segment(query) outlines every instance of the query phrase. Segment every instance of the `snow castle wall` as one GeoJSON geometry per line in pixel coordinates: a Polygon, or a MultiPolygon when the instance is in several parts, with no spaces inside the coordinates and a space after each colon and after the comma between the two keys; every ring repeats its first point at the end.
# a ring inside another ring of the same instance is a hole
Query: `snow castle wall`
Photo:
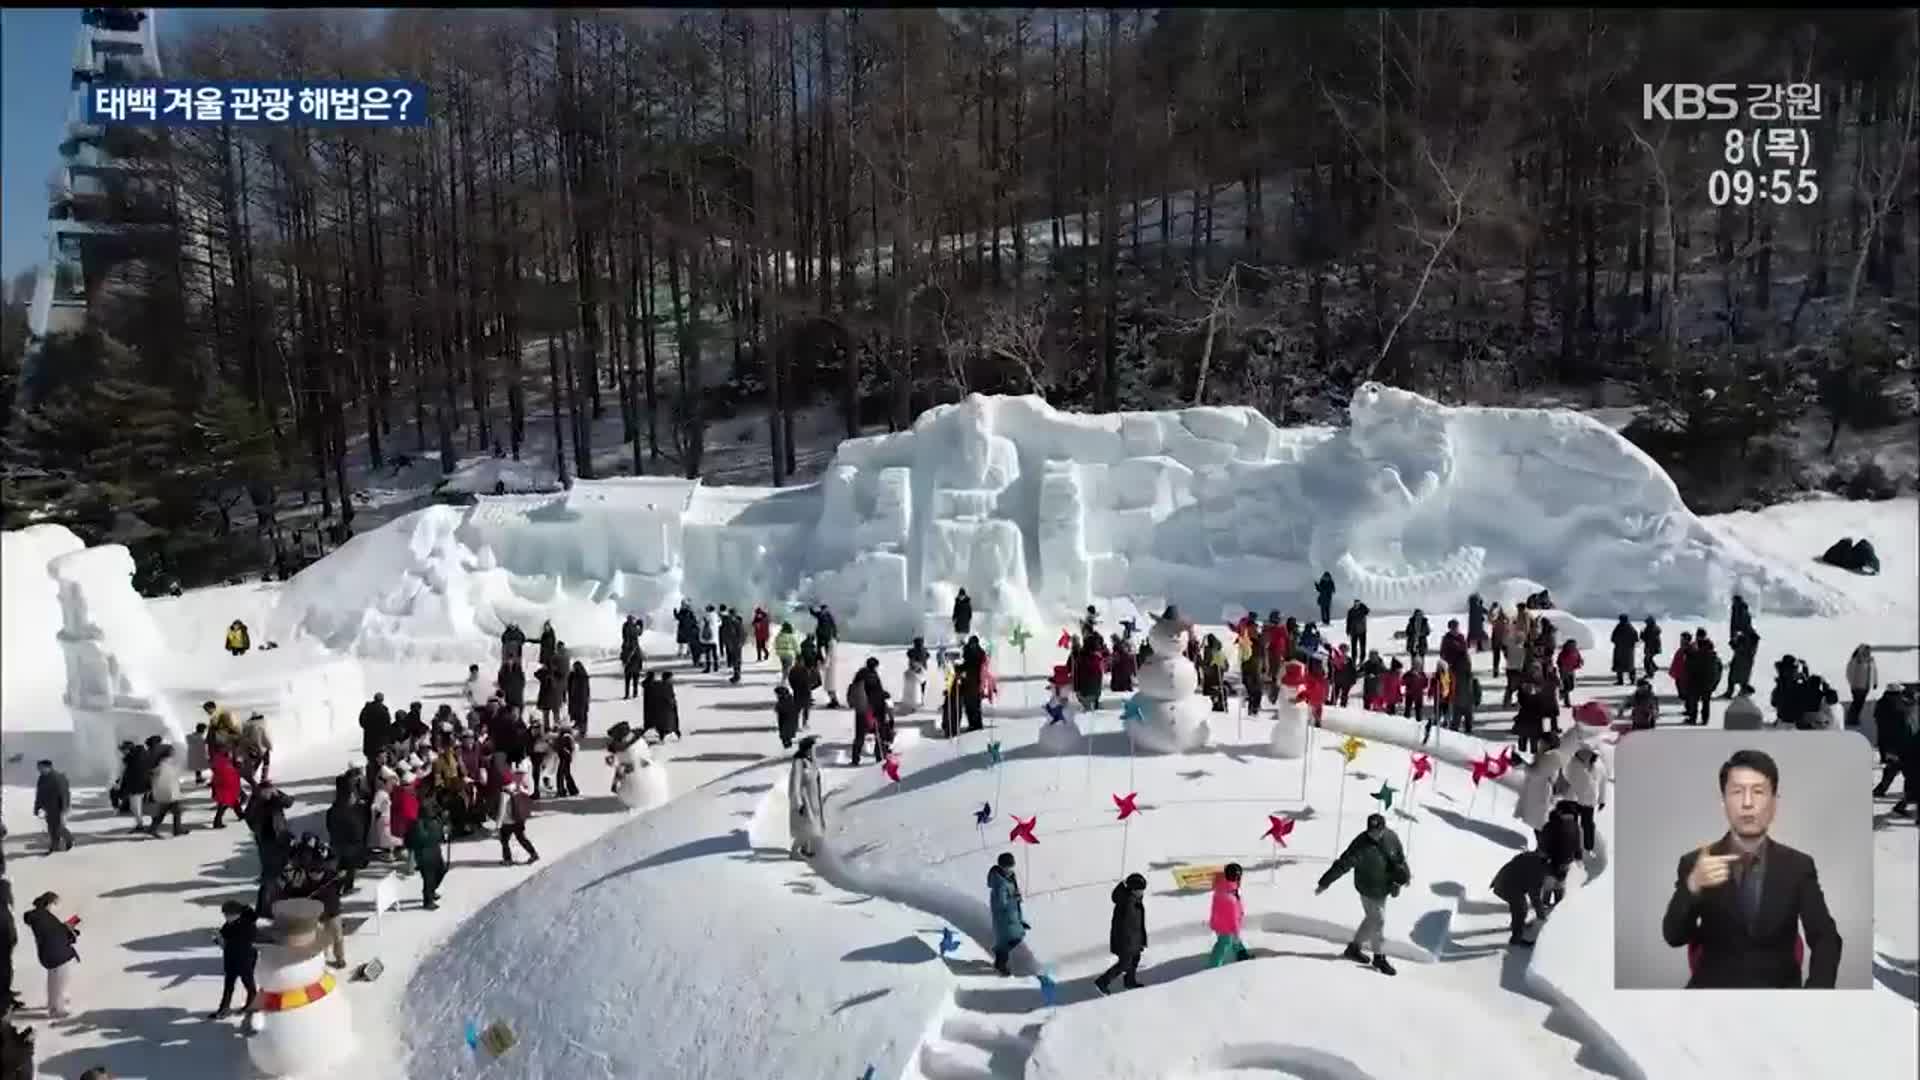
{"type": "Polygon", "coordinates": [[[111,778],[118,765],[118,742],[159,735],[184,750],[185,729],[151,676],[165,649],[156,623],[132,583],[134,561],[125,546],[114,544],[76,551],[54,558],[46,568],[57,585],[61,624],[57,639],[63,655],[65,675],[64,701],[71,713],[73,748],[67,764],[71,778],[79,782],[111,778]]]}
{"type": "Polygon", "coordinates": [[[616,649],[620,615],[639,612],[655,627],[681,598],[776,610],[800,601],[831,603],[847,636],[878,641],[925,633],[937,641],[958,588],[973,596],[978,628],[998,636],[1012,620],[1039,627],[1094,603],[1106,611],[1132,608],[1131,597],[1167,598],[1194,612],[1231,606],[1311,611],[1313,579],[1331,569],[1341,605],[1358,596],[1377,611],[1459,612],[1469,592],[1519,578],[1545,583],[1563,608],[1582,614],[1719,611],[1737,590],[1774,614],[1834,614],[1840,597],[1805,576],[1769,563],[1705,528],[1655,462],[1603,424],[1571,411],[1447,407],[1393,387],[1368,385],[1353,398],[1349,427],[1277,428],[1252,408],[1226,407],[1095,415],[1058,412],[1037,397],[975,397],[926,411],[908,431],[844,441],[822,481],[804,489],[717,488],[662,477],[580,482],[557,496],[482,498],[474,508],[431,507],[357,539],[295,579],[284,592],[278,622],[337,647],[382,655],[467,654],[513,619],[533,628],[546,617],[577,652],[616,649]]]}
{"type": "Polygon", "coordinates": [[[37,525],[0,534],[0,595],[6,599],[0,606],[0,641],[4,642],[6,678],[0,681],[0,715],[6,716],[9,732],[25,728],[65,728],[65,656],[55,634],[63,623],[58,584],[48,572],[51,560],[83,549],[83,541],[64,526],[37,525]]]}

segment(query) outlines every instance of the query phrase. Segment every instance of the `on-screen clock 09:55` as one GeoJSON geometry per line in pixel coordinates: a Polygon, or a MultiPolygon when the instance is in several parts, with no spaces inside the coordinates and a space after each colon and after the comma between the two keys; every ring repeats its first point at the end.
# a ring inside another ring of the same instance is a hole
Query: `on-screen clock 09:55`
{"type": "Polygon", "coordinates": [[[1710,174],[1708,182],[1708,197],[1711,205],[1717,207],[1732,205],[1744,207],[1756,202],[1778,206],[1815,204],[1821,198],[1816,169],[1778,169],[1762,172],[1756,172],[1740,169],[1717,169],[1710,174]]]}

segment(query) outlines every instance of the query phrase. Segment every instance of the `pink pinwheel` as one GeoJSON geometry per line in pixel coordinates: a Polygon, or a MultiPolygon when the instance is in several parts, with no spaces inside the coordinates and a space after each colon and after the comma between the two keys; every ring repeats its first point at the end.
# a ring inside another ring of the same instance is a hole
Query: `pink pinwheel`
{"type": "Polygon", "coordinates": [[[1281,847],[1287,847],[1286,839],[1293,829],[1296,822],[1290,817],[1268,814],[1269,827],[1263,837],[1271,840],[1281,847]]]}

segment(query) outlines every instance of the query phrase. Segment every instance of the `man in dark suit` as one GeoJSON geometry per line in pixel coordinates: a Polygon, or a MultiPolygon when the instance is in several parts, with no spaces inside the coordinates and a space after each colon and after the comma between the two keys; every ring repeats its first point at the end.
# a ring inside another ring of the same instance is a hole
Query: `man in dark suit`
{"type": "Polygon", "coordinates": [[[1687,988],[1773,989],[1803,987],[1795,940],[1803,931],[1809,959],[1805,988],[1834,988],[1843,943],[1820,888],[1814,859],[1767,836],[1775,814],[1779,775],[1774,759],[1760,751],[1743,749],[1733,754],[1719,770],[1719,782],[1729,833],[1679,858],[1676,885],[1661,924],[1667,945],[1697,950],[1687,988]]]}

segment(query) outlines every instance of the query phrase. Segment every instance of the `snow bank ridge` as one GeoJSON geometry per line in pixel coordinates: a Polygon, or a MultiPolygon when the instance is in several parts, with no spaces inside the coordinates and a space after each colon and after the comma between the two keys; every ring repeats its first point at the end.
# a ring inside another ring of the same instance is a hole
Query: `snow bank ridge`
{"type": "Polygon", "coordinates": [[[346,650],[412,655],[468,651],[511,619],[533,628],[546,617],[577,651],[614,648],[620,612],[661,618],[680,598],[745,606],[827,600],[851,637],[890,641],[925,632],[937,640],[955,592],[966,587],[985,623],[1042,625],[1092,603],[1110,609],[1135,596],[1173,597],[1193,611],[1228,605],[1310,611],[1312,581],[1325,569],[1336,575],[1339,607],[1357,596],[1376,609],[1460,610],[1467,593],[1513,577],[1545,582],[1563,607],[1582,614],[1719,611],[1736,590],[1775,614],[1836,614],[1839,594],[1717,536],[1685,507],[1673,482],[1649,457],[1604,425],[1572,411],[1447,407],[1409,392],[1371,383],[1354,397],[1350,426],[1279,429],[1251,408],[1227,407],[1094,415],[1061,413],[1037,397],[972,397],[926,411],[909,431],[844,441],[823,481],[803,489],[705,488],[695,481],[645,477],[581,483],[558,495],[484,498],[473,508],[431,507],[359,538],[295,579],[283,596],[279,621],[346,650]]]}

